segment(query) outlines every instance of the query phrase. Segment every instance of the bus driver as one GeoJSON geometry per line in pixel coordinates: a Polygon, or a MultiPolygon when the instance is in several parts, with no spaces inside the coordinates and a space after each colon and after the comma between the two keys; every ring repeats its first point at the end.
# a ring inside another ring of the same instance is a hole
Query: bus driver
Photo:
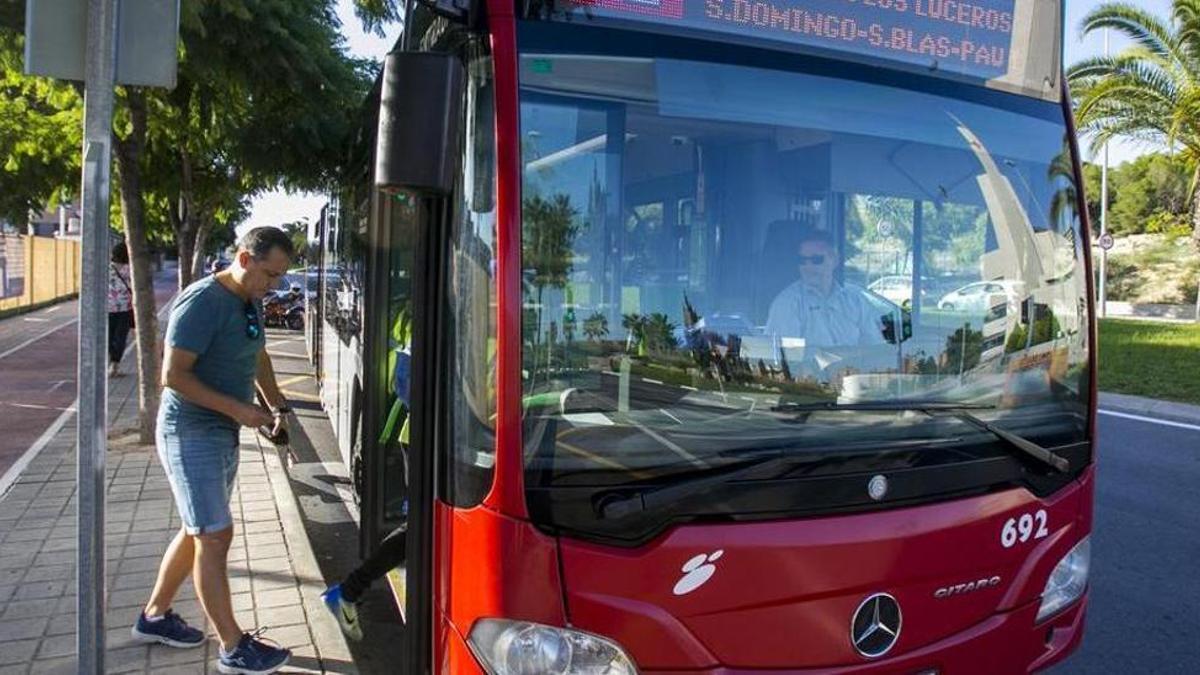
{"type": "Polygon", "coordinates": [[[781,338],[803,338],[805,347],[870,346],[884,343],[879,311],[871,305],[863,289],[838,283],[835,277],[835,246],[828,233],[810,229],[801,236],[798,248],[799,279],[783,289],[770,304],[766,333],[781,338]]]}

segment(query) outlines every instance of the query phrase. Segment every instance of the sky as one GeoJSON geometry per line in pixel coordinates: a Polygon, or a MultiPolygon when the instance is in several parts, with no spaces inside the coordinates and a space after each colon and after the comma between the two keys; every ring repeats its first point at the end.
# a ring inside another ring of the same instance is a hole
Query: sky
{"type": "MultiPolygon", "coordinates": [[[[325,200],[325,196],[305,193],[290,194],[277,190],[261,195],[253,201],[250,217],[237,231],[261,225],[275,225],[305,219],[315,220],[325,200]]],[[[1084,16],[1100,4],[1103,0],[1065,0],[1067,9],[1065,44],[1065,59],[1068,66],[1082,59],[1103,54],[1104,44],[1102,33],[1094,33],[1085,37],[1080,34],[1079,26],[1084,16]]],[[[350,52],[356,56],[382,59],[397,39],[398,27],[391,26],[385,38],[362,32],[361,24],[353,15],[351,0],[338,0],[338,13],[350,52]]],[[[1146,152],[1161,149],[1137,144],[1114,142],[1110,148],[1110,163],[1116,166],[1146,152]]],[[[1171,0],[1127,0],[1134,4],[1160,16],[1167,16],[1171,0]]],[[[1109,48],[1114,53],[1128,45],[1128,41],[1113,33],[1109,48]]],[[[1086,140],[1082,143],[1086,159],[1091,159],[1086,140]]]]}

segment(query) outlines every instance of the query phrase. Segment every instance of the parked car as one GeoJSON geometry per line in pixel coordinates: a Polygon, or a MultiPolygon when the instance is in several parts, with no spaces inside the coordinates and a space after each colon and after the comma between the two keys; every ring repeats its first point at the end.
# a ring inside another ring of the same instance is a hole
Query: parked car
{"type": "MultiPolygon", "coordinates": [[[[912,277],[904,275],[887,275],[879,278],[869,284],[867,290],[885,298],[897,306],[904,306],[913,299],[913,290],[912,277]]],[[[923,304],[928,295],[928,291],[925,286],[926,282],[923,278],[921,293],[923,304]]]]}
{"type": "Polygon", "coordinates": [[[991,309],[992,299],[998,295],[1003,295],[1010,303],[1020,298],[1021,290],[1021,282],[1014,280],[994,280],[992,281],[979,281],[968,284],[946,294],[940,299],[937,305],[939,309],[954,311],[966,311],[984,313],[991,309]]]}

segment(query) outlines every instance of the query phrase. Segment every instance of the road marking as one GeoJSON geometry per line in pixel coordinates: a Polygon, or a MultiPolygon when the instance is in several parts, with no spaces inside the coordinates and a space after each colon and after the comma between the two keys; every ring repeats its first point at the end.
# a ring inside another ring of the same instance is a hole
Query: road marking
{"type": "Polygon", "coordinates": [[[26,322],[42,323],[48,322],[52,319],[41,317],[25,317],[23,320],[26,322]]]}
{"type": "Polygon", "coordinates": [[[626,421],[662,445],[666,447],[690,463],[701,468],[708,468],[708,464],[678,445],[637,421],[630,418],[626,421]]]}
{"type": "Polygon", "coordinates": [[[303,381],[309,377],[306,375],[298,375],[281,381],[277,381],[277,386],[282,389],[282,388],[295,383],[303,381]]]}
{"type": "Polygon", "coordinates": [[[1097,410],[1101,414],[1127,419],[1166,426],[1191,430],[1196,431],[1200,431],[1200,425],[1190,424],[1153,418],[1132,414],[1106,410],[1097,410]]]}
{"type": "Polygon", "coordinates": [[[43,406],[45,405],[6,402],[0,402],[0,405],[7,405],[13,407],[23,408],[27,409],[44,410],[69,411],[75,411],[76,407],[43,406]]]}
{"type": "Polygon", "coordinates": [[[305,355],[300,353],[294,353],[275,351],[268,349],[267,352],[269,356],[280,358],[305,358],[305,355]]]}
{"type": "Polygon", "coordinates": [[[68,409],[62,413],[30,447],[0,478],[0,499],[4,496],[27,466],[32,462],[41,451],[57,434],[75,412],[74,409],[68,409]]]}
{"type": "MultiPolygon", "coordinates": [[[[75,414],[79,401],[78,395],[72,402],[71,407],[65,410],[5,473],[0,478],[0,498],[2,498],[19,477],[22,472],[37,456],[62,428],[70,417],[75,414]]],[[[77,319],[73,319],[25,343],[7,351],[0,355],[0,359],[20,349],[27,344],[42,338],[66,326],[77,322],[77,319]]],[[[128,345],[122,355],[123,360],[135,348],[136,339],[128,345]]],[[[156,318],[161,321],[164,314],[171,304],[169,298],[167,307],[160,308],[156,314],[156,318]]],[[[106,438],[104,446],[107,450],[108,443],[106,438]]]]}
{"type": "Polygon", "coordinates": [[[289,399],[291,399],[308,402],[320,402],[320,400],[317,396],[288,389],[280,388],[280,392],[285,395],[289,399]]]}
{"type": "Polygon", "coordinates": [[[77,319],[72,319],[64,323],[29,339],[6,351],[0,353],[0,360],[22,349],[27,346],[44,338],[68,326],[77,322],[77,319]]]}
{"type": "Polygon", "coordinates": [[[572,453],[580,456],[612,469],[628,472],[632,476],[639,479],[649,478],[650,474],[640,471],[632,469],[620,463],[593,453],[577,446],[563,441],[560,438],[556,440],[556,444],[572,453]]]}

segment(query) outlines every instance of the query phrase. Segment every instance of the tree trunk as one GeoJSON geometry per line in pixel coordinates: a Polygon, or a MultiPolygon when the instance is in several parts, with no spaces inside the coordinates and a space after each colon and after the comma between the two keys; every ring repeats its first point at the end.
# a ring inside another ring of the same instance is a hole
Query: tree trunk
{"type": "Polygon", "coordinates": [[[1191,218],[1193,226],[1192,238],[1194,247],[1200,248],[1200,166],[1198,166],[1192,178],[1191,195],[1191,218]]]}
{"type": "Polygon", "coordinates": [[[180,151],[180,189],[177,201],[177,208],[171,213],[178,253],[178,289],[181,291],[193,282],[196,277],[193,265],[196,226],[193,205],[193,175],[189,153],[185,149],[180,151]]]}
{"type": "Polygon", "coordinates": [[[178,287],[181,291],[193,282],[197,276],[195,272],[193,263],[195,240],[194,228],[185,226],[176,231],[178,258],[178,287]]]}
{"type": "Polygon", "coordinates": [[[115,138],[120,188],[121,209],[132,273],[133,308],[135,317],[139,392],[139,423],[140,441],[153,444],[155,435],[155,421],[159,400],[159,359],[157,313],[144,213],[144,202],[141,190],[141,173],[140,160],[143,153],[147,124],[146,102],[143,92],[135,88],[127,88],[125,100],[130,116],[132,131],[126,139],[115,138]]]}
{"type": "Polygon", "coordinates": [[[198,278],[204,274],[204,263],[207,251],[207,241],[214,224],[213,214],[205,213],[200,219],[195,230],[193,253],[193,257],[191,263],[193,279],[198,278]]]}

